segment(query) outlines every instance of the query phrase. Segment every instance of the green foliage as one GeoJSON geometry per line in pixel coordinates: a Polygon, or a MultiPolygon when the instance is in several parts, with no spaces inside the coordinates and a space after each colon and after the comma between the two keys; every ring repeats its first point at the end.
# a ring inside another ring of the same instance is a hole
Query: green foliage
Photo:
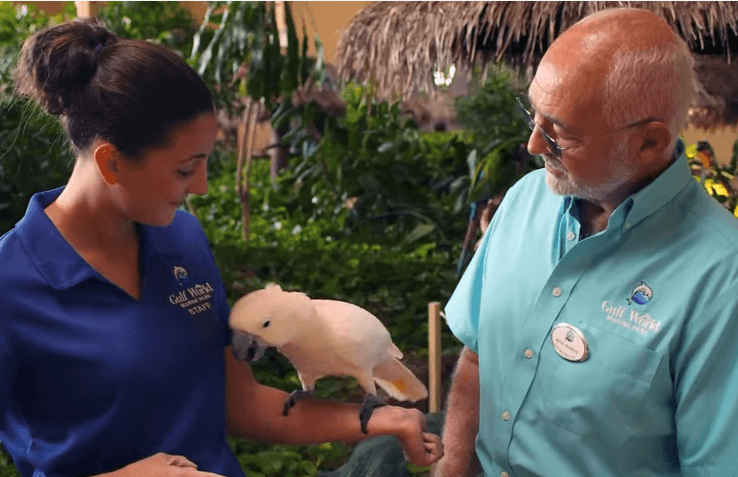
{"type": "Polygon", "coordinates": [[[345,459],[351,451],[351,446],[339,442],[322,444],[313,446],[267,445],[250,442],[243,439],[231,439],[230,444],[242,467],[249,477],[312,477],[317,476],[320,469],[338,467],[345,459]]]}
{"type": "Polygon", "coordinates": [[[73,157],[64,132],[57,118],[48,116],[27,100],[0,95],[0,235],[11,229],[24,214],[31,196],[36,192],[64,185],[69,177],[73,163],[73,157]]]}
{"type": "Polygon", "coordinates": [[[33,33],[51,25],[61,23],[74,16],[75,7],[73,2],[65,2],[63,12],[57,15],[50,16],[39,10],[33,3],[15,5],[11,2],[2,1],[0,5],[0,94],[8,94],[13,82],[12,71],[17,63],[18,54],[23,41],[33,33]]]}
{"type": "Polygon", "coordinates": [[[499,65],[491,69],[481,85],[473,87],[468,95],[456,98],[457,119],[472,136],[473,149],[467,158],[469,170],[468,176],[462,180],[467,188],[466,194],[461,194],[457,206],[457,212],[467,203],[485,198],[489,198],[508,188],[525,173],[542,166],[539,159],[528,156],[520,146],[527,143],[530,131],[523,117],[518,111],[515,98],[523,88],[521,81],[512,70],[499,65]]]}
{"type": "MultiPolygon", "coordinates": [[[[257,101],[263,101],[268,110],[276,109],[277,105],[288,101],[294,91],[306,81],[316,65],[316,61],[307,56],[307,34],[303,31],[302,42],[298,39],[291,13],[289,2],[284,3],[284,19],[287,32],[287,42],[286,53],[282,55],[274,2],[230,2],[210,2],[203,22],[194,39],[190,62],[215,92],[218,106],[231,110],[239,104],[242,97],[248,96],[257,101]],[[219,25],[212,34],[207,26],[212,23],[219,25]]],[[[322,45],[316,40],[317,51],[322,52],[322,45]]]]}
{"type": "Polygon", "coordinates": [[[0,442],[0,477],[21,477],[20,474],[14,465],[10,457],[5,450],[0,442]]]}
{"type": "Polygon", "coordinates": [[[272,121],[286,122],[288,116],[293,128],[285,136],[292,150],[300,152],[293,160],[293,166],[280,179],[277,194],[285,198],[284,207],[291,213],[298,211],[310,220],[327,219],[346,226],[346,233],[366,242],[380,245],[401,244],[410,245],[422,239],[444,242],[450,237],[463,233],[463,228],[452,208],[455,201],[454,179],[466,171],[465,163],[470,147],[460,134],[450,133],[431,135],[420,131],[413,121],[401,116],[399,105],[370,101],[364,88],[349,84],[342,92],[347,107],[345,115],[338,117],[329,116],[310,103],[274,116],[272,121]],[[321,128],[322,136],[319,142],[306,126],[315,125],[321,128]]]}
{"type": "Polygon", "coordinates": [[[491,68],[486,77],[481,79],[481,84],[477,84],[480,78],[473,82],[468,95],[457,97],[456,102],[457,120],[466,130],[472,134],[474,146],[478,149],[481,155],[486,155],[497,145],[509,139],[516,139],[520,142],[526,142],[530,131],[523,117],[518,111],[515,98],[524,88],[522,81],[513,70],[500,65],[491,68]]]}
{"type": "Polygon", "coordinates": [[[151,2],[116,1],[103,3],[95,14],[104,21],[109,29],[122,38],[131,39],[143,39],[163,44],[186,58],[192,49],[193,39],[198,27],[190,12],[182,6],[180,2],[172,1],[151,2]]]}
{"type": "Polygon", "coordinates": [[[47,115],[29,101],[13,96],[12,71],[16,64],[22,41],[32,33],[45,27],[65,21],[69,18],[70,5],[74,7],[72,2],[68,3],[64,13],[49,17],[31,4],[14,6],[8,2],[0,2],[0,235],[11,229],[24,214],[29,200],[34,193],[63,185],[67,180],[73,162],[73,158],[62,128],[57,118],[47,115]]]}

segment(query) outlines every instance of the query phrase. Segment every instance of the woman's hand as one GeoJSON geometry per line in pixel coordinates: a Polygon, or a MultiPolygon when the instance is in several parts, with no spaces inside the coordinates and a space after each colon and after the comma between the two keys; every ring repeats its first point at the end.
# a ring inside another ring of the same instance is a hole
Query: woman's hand
{"type": "Polygon", "coordinates": [[[443,445],[439,436],[432,433],[426,432],[427,424],[425,417],[418,409],[384,406],[376,409],[369,423],[370,430],[373,423],[378,426],[390,426],[387,433],[395,435],[400,442],[406,459],[416,465],[423,466],[431,465],[439,460],[444,454],[443,445]]]}
{"type": "Polygon", "coordinates": [[[137,477],[141,476],[154,477],[225,477],[214,473],[197,471],[197,465],[183,456],[175,455],[170,455],[161,452],[131,464],[117,471],[111,473],[103,474],[97,477],[137,477]]]}

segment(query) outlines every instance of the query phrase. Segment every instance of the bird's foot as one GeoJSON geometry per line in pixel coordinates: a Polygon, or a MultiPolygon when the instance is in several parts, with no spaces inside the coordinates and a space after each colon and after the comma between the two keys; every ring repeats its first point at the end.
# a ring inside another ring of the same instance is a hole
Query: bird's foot
{"type": "Polygon", "coordinates": [[[287,416],[290,409],[299,401],[307,397],[312,397],[313,393],[309,390],[298,389],[292,392],[288,397],[284,404],[283,411],[283,416],[287,416]]]}
{"type": "Polygon", "coordinates": [[[368,422],[373,413],[375,408],[385,406],[386,402],[378,396],[371,394],[367,394],[364,399],[361,406],[359,414],[361,425],[361,429],[363,433],[368,434],[367,428],[368,422]]]}

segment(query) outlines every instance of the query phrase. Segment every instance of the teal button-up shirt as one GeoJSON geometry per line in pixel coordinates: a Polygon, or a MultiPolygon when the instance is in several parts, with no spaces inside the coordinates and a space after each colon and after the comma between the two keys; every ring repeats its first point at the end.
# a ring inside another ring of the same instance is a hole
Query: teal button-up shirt
{"type": "Polygon", "coordinates": [[[545,184],[545,170],[532,172],[510,189],[445,310],[450,328],[461,341],[479,355],[480,393],[480,424],[476,450],[486,475],[537,476],[738,476],[738,221],[692,178],[680,140],[675,161],[652,183],[627,199],[612,213],[606,230],[579,241],[578,200],[553,194],[545,184]],[[580,329],[590,349],[586,361],[566,361],[552,345],[551,331],[560,322],[580,329]]]}

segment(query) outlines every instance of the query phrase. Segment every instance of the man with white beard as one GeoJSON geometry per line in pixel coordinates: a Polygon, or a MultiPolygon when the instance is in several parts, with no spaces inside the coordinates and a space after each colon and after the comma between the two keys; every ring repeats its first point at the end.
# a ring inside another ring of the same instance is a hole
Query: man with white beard
{"type": "Polygon", "coordinates": [[[486,476],[738,476],[738,275],[738,222],[692,178],[678,133],[685,125],[694,90],[693,61],[688,47],[661,18],[639,9],[612,9],[584,18],[555,40],[543,58],[528,91],[518,100],[532,130],[528,150],[545,158],[545,169],[527,175],[511,188],[493,218],[474,257],[445,308],[449,326],[463,345],[448,400],[444,433],[445,455],[435,473],[447,477],[473,476],[481,469],[486,476]]]}

